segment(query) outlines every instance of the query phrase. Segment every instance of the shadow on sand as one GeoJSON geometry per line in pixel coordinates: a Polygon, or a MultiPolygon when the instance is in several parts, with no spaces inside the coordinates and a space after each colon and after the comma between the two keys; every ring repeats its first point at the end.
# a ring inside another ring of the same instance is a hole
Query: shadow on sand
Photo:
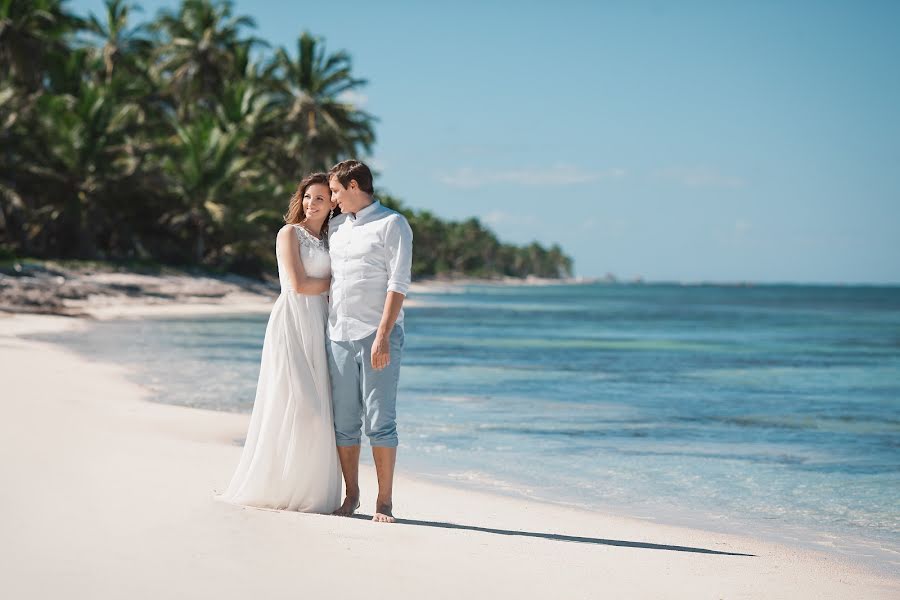
{"type": "MultiPolygon", "coordinates": [[[[397,518],[397,524],[472,531],[498,535],[527,537],[558,541],[635,548],[716,555],[756,557],[756,555],[741,553],[720,551],[711,549],[620,540],[565,535],[559,534],[500,529],[433,521],[427,521],[397,518]]],[[[356,513],[351,517],[357,519],[371,520],[371,515],[356,513]]]]}

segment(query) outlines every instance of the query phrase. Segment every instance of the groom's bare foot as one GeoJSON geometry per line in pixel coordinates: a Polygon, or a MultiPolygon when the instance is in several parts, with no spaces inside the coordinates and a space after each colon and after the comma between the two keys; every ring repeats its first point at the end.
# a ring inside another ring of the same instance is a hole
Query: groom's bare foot
{"type": "Polygon", "coordinates": [[[372,519],[373,522],[394,523],[396,520],[392,513],[392,508],[391,504],[377,504],[375,513],[372,519]]]}
{"type": "Polygon", "coordinates": [[[359,508],[360,504],[358,495],[353,496],[347,495],[341,507],[332,513],[333,515],[350,517],[359,508]]]}

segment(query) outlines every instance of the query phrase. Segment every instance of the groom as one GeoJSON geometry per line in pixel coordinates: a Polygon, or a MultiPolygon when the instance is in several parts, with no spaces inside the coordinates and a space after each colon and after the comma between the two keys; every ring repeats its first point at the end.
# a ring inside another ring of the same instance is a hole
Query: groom
{"type": "Polygon", "coordinates": [[[362,425],[372,447],[379,488],[373,521],[394,523],[392,511],[392,486],[398,440],[396,430],[396,397],[404,338],[402,305],[410,285],[412,252],[412,230],[402,215],[381,205],[373,196],[372,175],[368,167],[359,161],[348,160],[337,164],[329,171],[329,188],[342,214],[331,219],[328,229],[332,274],[328,353],[331,378],[336,442],[346,489],[344,503],[334,514],[349,516],[359,507],[358,471],[362,425]]]}

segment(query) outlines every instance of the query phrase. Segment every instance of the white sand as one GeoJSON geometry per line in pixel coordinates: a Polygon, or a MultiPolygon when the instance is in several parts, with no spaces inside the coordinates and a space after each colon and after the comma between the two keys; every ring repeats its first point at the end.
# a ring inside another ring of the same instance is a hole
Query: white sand
{"type": "MultiPolygon", "coordinates": [[[[666,526],[434,485],[402,476],[402,454],[394,502],[398,516],[418,522],[392,525],[376,524],[366,520],[240,508],[212,500],[213,493],[226,485],[241,451],[231,442],[244,436],[248,416],[196,410],[147,402],[145,390],[127,380],[123,368],[93,363],[53,345],[20,339],[16,334],[83,327],[84,321],[62,317],[0,316],[0,395],[2,399],[0,479],[0,592],[3,598],[263,598],[608,598],[811,598],[900,598],[900,579],[874,574],[826,555],[759,540],[666,526]],[[687,548],[755,555],[744,556],[691,552],[687,548]]],[[[363,510],[370,513],[375,487],[372,469],[363,469],[363,510]]]]}

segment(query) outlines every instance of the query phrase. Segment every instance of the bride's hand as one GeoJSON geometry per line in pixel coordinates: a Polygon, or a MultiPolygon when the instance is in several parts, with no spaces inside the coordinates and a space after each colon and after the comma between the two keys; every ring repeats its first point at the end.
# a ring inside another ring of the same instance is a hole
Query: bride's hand
{"type": "Polygon", "coordinates": [[[377,370],[380,370],[386,367],[390,364],[390,355],[389,336],[383,336],[380,332],[376,334],[372,347],[371,358],[372,367],[377,370]]]}

